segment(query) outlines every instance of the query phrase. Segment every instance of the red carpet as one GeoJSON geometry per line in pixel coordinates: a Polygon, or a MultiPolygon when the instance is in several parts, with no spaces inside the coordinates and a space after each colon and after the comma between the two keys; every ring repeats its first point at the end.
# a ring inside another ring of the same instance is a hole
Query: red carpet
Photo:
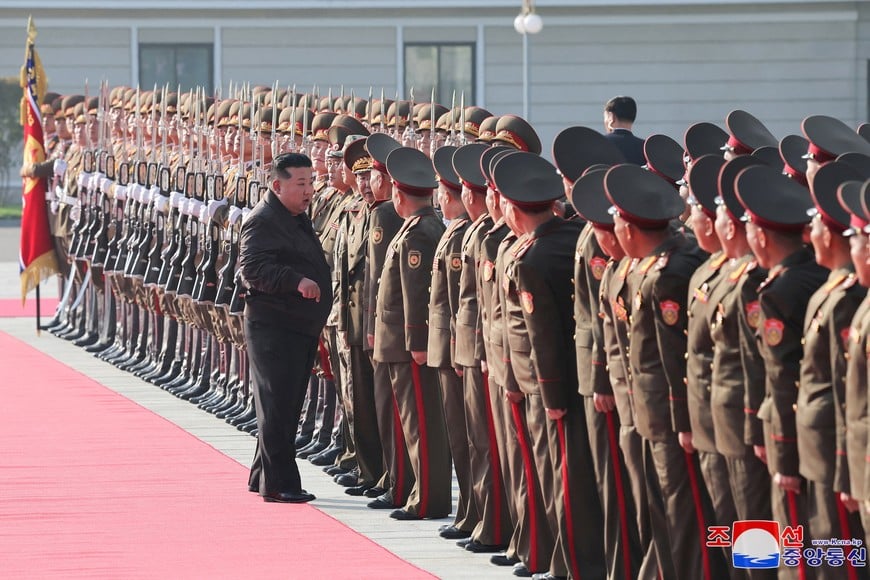
{"type": "Polygon", "coordinates": [[[5,578],[402,578],[432,577],[309,505],[268,504],[246,490],[247,469],[167,421],[10,336],[0,332],[0,368],[4,374],[0,391],[0,574],[5,578]]]}
{"type": "MultiPolygon", "coordinates": [[[[36,311],[36,302],[34,296],[30,295],[23,306],[20,298],[0,299],[0,318],[27,317],[35,317],[36,311]]],[[[41,300],[41,314],[43,323],[47,323],[54,315],[55,310],[59,302],[57,298],[49,298],[43,297],[41,300]]]]}

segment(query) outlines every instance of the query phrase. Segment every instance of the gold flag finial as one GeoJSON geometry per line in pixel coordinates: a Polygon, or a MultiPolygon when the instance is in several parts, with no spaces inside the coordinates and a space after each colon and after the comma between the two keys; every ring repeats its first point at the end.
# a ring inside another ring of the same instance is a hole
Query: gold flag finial
{"type": "Polygon", "coordinates": [[[31,15],[28,18],[27,33],[29,42],[34,42],[37,34],[37,31],[31,15]]]}

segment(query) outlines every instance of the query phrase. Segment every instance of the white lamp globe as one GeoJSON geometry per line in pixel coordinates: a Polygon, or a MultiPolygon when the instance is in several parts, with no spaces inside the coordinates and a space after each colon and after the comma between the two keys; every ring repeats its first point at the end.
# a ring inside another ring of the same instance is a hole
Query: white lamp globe
{"type": "MultiPolygon", "coordinates": [[[[524,28],[527,33],[533,34],[537,34],[542,30],[543,26],[542,18],[536,13],[533,12],[528,14],[524,18],[524,28]]],[[[516,27],[516,21],[515,24],[516,27]]]]}
{"type": "Polygon", "coordinates": [[[515,17],[514,22],[514,28],[518,34],[526,34],[525,23],[525,15],[521,13],[515,17]]]}

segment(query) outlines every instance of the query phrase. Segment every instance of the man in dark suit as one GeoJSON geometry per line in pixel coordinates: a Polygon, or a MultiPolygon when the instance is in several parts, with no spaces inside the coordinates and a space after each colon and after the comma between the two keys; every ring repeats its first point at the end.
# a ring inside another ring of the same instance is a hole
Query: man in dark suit
{"type": "Polygon", "coordinates": [[[306,211],[313,195],[313,176],[310,159],[302,154],[288,153],[277,157],[272,166],[271,189],[251,212],[242,227],[240,242],[241,274],[248,288],[245,311],[245,331],[258,428],[258,441],[249,481],[249,490],[260,493],[266,502],[301,503],[313,500],[314,496],[303,489],[296,464],[295,433],[310,374],[318,346],[318,339],[333,303],[330,270],[306,211]]]}
{"type": "Polygon", "coordinates": [[[637,114],[637,105],[633,98],[626,96],[615,96],[605,104],[604,113],[605,137],[609,140],[620,150],[627,162],[638,165],[642,165],[646,163],[643,151],[644,140],[634,135],[631,130],[637,114]]]}

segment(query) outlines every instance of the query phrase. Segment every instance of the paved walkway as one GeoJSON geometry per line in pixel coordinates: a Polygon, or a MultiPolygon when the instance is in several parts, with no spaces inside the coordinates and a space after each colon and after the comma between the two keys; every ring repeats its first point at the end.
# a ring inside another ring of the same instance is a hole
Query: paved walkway
{"type": "MultiPolygon", "coordinates": [[[[512,578],[510,568],[497,568],[489,563],[489,555],[470,553],[437,536],[437,528],[450,519],[401,522],[390,519],[387,510],[370,510],[364,506],[368,499],[350,497],[320,469],[305,461],[299,461],[304,487],[318,497],[312,505],[374,541],[405,560],[441,578],[512,578]]],[[[48,333],[35,334],[33,318],[0,318],[0,330],[17,338],[175,424],[244,466],[248,466],[253,455],[255,439],[189,403],[106,363],[67,342],[48,333]]],[[[17,250],[19,233],[16,227],[0,227],[0,288],[0,298],[19,297],[18,271],[17,264],[9,255],[9,244],[17,250]]],[[[341,546],[332,545],[331,538],[323,537],[323,558],[341,557],[341,546]]],[[[56,296],[57,286],[53,279],[43,285],[44,296],[56,296]]],[[[245,481],[239,481],[239,494],[247,494],[245,481]]],[[[0,555],[0,574],[2,574],[2,555],[0,555]]],[[[454,496],[457,490],[454,477],[454,496]]]]}

